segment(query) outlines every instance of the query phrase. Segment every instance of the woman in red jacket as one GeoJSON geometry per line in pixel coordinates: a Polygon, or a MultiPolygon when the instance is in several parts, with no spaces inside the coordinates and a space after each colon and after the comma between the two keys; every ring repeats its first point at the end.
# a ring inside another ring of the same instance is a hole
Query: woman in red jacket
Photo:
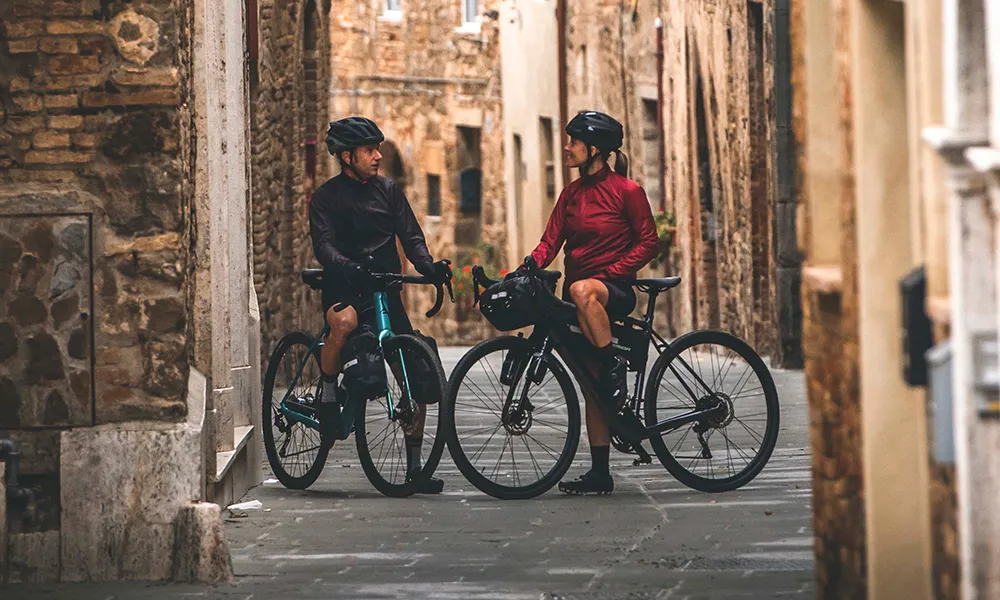
{"type": "MultiPolygon", "coordinates": [[[[635,291],[623,279],[631,278],[658,253],[658,240],[650,207],[644,189],[627,177],[628,163],[620,149],[623,139],[623,126],[605,113],[590,111],[577,114],[565,128],[570,139],[564,149],[568,166],[580,168],[580,177],[564,188],[552,212],[542,239],[531,255],[540,268],[549,265],[564,244],[566,277],[563,287],[563,296],[576,305],[580,324],[586,338],[599,349],[603,357],[598,369],[600,394],[605,402],[619,409],[627,399],[626,362],[615,354],[611,344],[610,318],[621,318],[632,312],[636,304],[635,291]],[[616,156],[614,172],[607,162],[613,152],[616,156]]],[[[586,422],[592,457],[592,470],[572,482],[560,482],[559,489],[567,493],[613,492],[613,481],[608,467],[610,439],[607,424],[595,398],[586,398],[586,422]]]]}

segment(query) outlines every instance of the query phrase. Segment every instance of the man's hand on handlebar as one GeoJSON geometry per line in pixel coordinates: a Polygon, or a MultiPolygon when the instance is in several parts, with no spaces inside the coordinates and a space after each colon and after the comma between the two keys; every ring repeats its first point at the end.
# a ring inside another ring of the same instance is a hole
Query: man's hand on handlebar
{"type": "Polygon", "coordinates": [[[415,265],[416,269],[430,281],[436,284],[443,284],[450,281],[453,275],[450,266],[450,261],[446,260],[440,260],[433,263],[422,263],[419,265],[415,265]]]}

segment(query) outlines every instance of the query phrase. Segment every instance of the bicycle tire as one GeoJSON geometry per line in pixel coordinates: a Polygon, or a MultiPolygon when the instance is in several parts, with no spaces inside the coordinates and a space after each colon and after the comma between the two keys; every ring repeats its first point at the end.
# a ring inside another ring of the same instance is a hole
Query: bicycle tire
{"type": "MultiPolygon", "coordinates": [[[[296,476],[289,472],[281,462],[275,443],[273,426],[275,418],[274,387],[277,371],[281,363],[281,359],[296,345],[302,345],[307,352],[313,344],[315,337],[300,331],[295,331],[284,336],[277,345],[270,358],[264,380],[262,399],[262,418],[263,438],[267,459],[275,476],[286,488],[300,490],[309,488],[316,480],[324,468],[331,444],[323,440],[320,431],[315,431],[320,440],[316,457],[312,465],[301,475],[296,476]]],[[[312,360],[316,361],[317,371],[320,364],[320,355],[318,347],[312,350],[312,360]]],[[[305,427],[299,423],[291,427],[305,427]]]]}
{"type": "Polygon", "coordinates": [[[767,408],[767,428],[760,447],[752,461],[740,472],[724,479],[710,479],[694,474],[680,464],[667,447],[662,436],[654,434],[649,438],[656,454],[662,464],[672,476],[685,485],[699,491],[710,493],[731,491],[739,488],[755,478],[767,463],[776,445],[780,421],[777,391],[772,377],[762,358],[747,344],[738,338],[726,332],[711,330],[700,330],[685,334],[672,343],[670,348],[658,357],[652,368],[645,394],[645,413],[647,426],[658,423],[656,393],[663,376],[672,361],[685,350],[703,344],[717,344],[729,349],[746,360],[760,381],[767,408]]]}
{"type": "MultiPolygon", "coordinates": [[[[497,352],[514,350],[527,351],[531,345],[527,339],[510,336],[502,336],[479,343],[468,351],[458,362],[449,380],[447,403],[444,411],[447,428],[446,434],[449,451],[455,464],[466,479],[479,490],[497,499],[529,499],[543,494],[561,480],[571,465],[578,447],[581,428],[579,401],[571,378],[559,361],[551,353],[546,366],[556,379],[565,397],[568,420],[568,434],[559,458],[550,470],[535,483],[525,486],[504,486],[491,480],[478,471],[469,459],[461,445],[457,432],[455,414],[457,397],[463,380],[475,364],[488,355],[497,352]]],[[[523,366],[515,379],[519,381],[524,371],[523,366]]]]}
{"type": "MultiPolygon", "coordinates": [[[[398,348],[404,351],[404,364],[411,365],[418,361],[424,361],[436,371],[436,385],[427,392],[440,398],[437,403],[427,405],[429,412],[434,405],[438,407],[437,425],[430,451],[423,463],[419,477],[402,483],[395,483],[386,479],[380,471],[373,458],[369,445],[370,439],[367,416],[378,406],[378,402],[359,400],[355,416],[355,438],[359,459],[367,478],[376,489],[384,495],[391,497],[406,497],[415,493],[422,483],[432,476],[438,465],[445,446],[442,412],[440,408],[443,404],[446,396],[444,371],[429,345],[415,336],[407,334],[393,335],[383,342],[384,353],[387,357],[398,348]]],[[[391,423],[386,427],[397,426],[391,423]]]]}

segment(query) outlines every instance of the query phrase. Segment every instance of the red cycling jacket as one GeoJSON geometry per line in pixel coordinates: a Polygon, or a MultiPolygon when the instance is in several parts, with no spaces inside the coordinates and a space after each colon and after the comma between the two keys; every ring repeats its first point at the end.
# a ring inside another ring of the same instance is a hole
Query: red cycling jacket
{"type": "Polygon", "coordinates": [[[586,278],[607,279],[631,278],[658,254],[658,239],[650,207],[644,189],[633,181],[612,171],[606,164],[599,172],[590,177],[580,178],[572,182],[562,191],[550,217],[541,241],[531,254],[540,267],[550,265],[565,242],[566,285],[586,278]]]}

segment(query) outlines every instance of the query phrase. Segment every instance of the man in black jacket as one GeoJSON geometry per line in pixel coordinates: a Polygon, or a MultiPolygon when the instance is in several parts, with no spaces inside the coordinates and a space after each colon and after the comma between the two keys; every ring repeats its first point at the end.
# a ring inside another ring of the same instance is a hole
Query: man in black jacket
{"type": "MultiPolygon", "coordinates": [[[[391,179],[378,175],[380,160],[379,145],[385,138],[375,123],[365,117],[349,117],[331,122],[327,135],[328,150],[339,160],[342,172],[316,189],[309,203],[310,231],[315,256],[324,269],[323,309],[331,329],[322,350],[321,361],[324,383],[321,394],[320,417],[321,425],[329,425],[330,418],[324,419],[336,401],[336,380],[342,367],[339,355],[348,335],[358,327],[358,315],[372,307],[372,297],[359,295],[371,271],[401,273],[401,266],[396,245],[397,236],[407,258],[421,274],[436,282],[448,281],[453,276],[446,261],[434,261],[427,248],[423,233],[401,188],[391,179]],[[338,312],[333,307],[341,302],[351,305],[338,312]]],[[[388,294],[389,315],[394,333],[412,333],[412,328],[398,292],[388,294]]],[[[420,452],[425,406],[420,406],[420,429],[407,439],[408,473],[420,468],[420,452]]],[[[444,482],[432,477],[420,492],[441,493],[444,482]]]]}

